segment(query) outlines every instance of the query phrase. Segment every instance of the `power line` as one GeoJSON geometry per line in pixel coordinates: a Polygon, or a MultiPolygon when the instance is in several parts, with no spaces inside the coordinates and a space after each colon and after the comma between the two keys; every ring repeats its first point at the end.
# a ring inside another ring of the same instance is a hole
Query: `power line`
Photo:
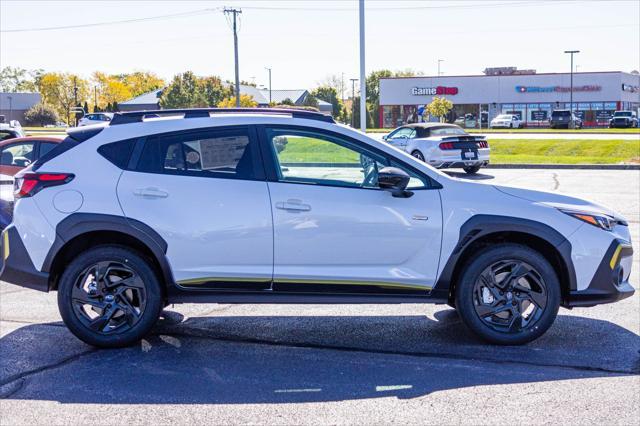
{"type": "Polygon", "coordinates": [[[170,19],[194,16],[210,13],[219,12],[223,8],[206,8],[208,9],[203,9],[180,13],[147,17],[121,20],[71,25],[48,27],[41,27],[16,29],[0,30],[1,33],[10,33],[29,32],[48,31],[83,28],[124,24],[170,19]]]}

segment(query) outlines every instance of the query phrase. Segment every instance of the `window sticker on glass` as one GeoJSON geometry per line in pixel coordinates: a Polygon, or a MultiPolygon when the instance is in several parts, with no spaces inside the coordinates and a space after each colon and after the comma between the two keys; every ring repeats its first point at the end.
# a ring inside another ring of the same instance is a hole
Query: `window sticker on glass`
{"type": "Polygon", "coordinates": [[[244,136],[228,137],[200,140],[198,149],[202,166],[202,170],[210,170],[229,169],[234,170],[241,158],[245,149],[249,142],[248,137],[244,136]]]}

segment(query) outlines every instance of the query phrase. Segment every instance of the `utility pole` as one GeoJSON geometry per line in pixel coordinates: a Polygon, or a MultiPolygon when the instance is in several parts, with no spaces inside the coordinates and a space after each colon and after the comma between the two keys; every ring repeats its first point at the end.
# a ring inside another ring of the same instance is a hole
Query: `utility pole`
{"type": "Polygon", "coordinates": [[[440,72],[441,66],[441,62],[445,61],[442,59],[438,59],[438,71],[437,76],[440,76],[441,74],[441,70],[440,72]]]}
{"type": "Polygon", "coordinates": [[[580,51],[576,50],[573,50],[569,51],[564,51],[564,53],[570,54],[571,59],[570,74],[570,128],[575,128],[575,123],[573,117],[573,111],[574,113],[573,106],[573,68],[574,70],[573,61],[573,55],[580,52],[580,51]]]}
{"type": "Polygon", "coordinates": [[[364,0],[359,0],[359,18],[360,40],[360,126],[362,133],[366,132],[366,121],[367,116],[366,111],[366,82],[365,59],[365,15],[364,0]]]}
{"type": "MultiPolygon", "coordinates": [[[[73,80],[74,82],[74,108],[76,108],[78,104],[77,97],[78,92],[77,83],[77,79],[75,76],[73,80]]],[[[77,128],[78,122],[77,114],[74,114],[75,118],[75,125],[77,128]]]]}
{"type": "Polygon", "coordinates": [[[269,84],[269,104],[271,104],[272,100],[272,83],[271,76],[272,68],[270,67],[265,67],[266,70],[268,70],[269,78],[268,76],[269,84]]]}
{"type": "Polygon", "coordinates": [[[223,12],[226,14],[232,14],[233,16],[234,47],[235,69],[235,81],[236,103],[236,107],[240,107],[240,87],[239,72],[238,49],[237,26],[237,15],[242,13],[240,9],[230,8],[224,8],[223,12]]]}
{"type": "Polygon", "coordinates": [[[352,79],[354,78],[350,79],[352,83],[352,112],[351,123],[351,127],[355,127],[355,82],[359,80],[357,79],[352,79]]]}

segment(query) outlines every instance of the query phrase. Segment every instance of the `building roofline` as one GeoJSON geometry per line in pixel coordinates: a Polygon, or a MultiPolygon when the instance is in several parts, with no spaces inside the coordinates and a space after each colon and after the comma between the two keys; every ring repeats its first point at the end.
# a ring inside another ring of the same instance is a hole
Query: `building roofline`
{"type": "MultiPolygon", "coordinates": [[[[466,78],[489,77],[523,77],[547,75],[570,75],[570,72],[556,72],[552,73],[546,73],[524,74],[489,75],[484,74],[468,75],[463,75],[419,76],[409,76],[387,77],[381,77],[380,80],[410,79],[429,78],[466,78]]],[[[582,74],[613,74],[618,73],[623,74],[634,75],[629,72],[619,71],[595,71],[591,72],[574,72],[573,75],[582,74]]]]}

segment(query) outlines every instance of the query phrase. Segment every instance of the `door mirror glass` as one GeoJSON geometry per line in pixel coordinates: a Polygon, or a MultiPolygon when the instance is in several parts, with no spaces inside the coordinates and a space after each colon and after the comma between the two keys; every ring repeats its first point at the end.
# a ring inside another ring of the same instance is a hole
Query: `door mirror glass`
{"type": "Polygon", "coordinates": [[[384,167],[378,171],[378,184],[381,189],[391,192],[394,197],[407,198],[414,194],[411,192],[406,190],[410,180],[410,175],[401,169],[396,167],[384,167]]]}

